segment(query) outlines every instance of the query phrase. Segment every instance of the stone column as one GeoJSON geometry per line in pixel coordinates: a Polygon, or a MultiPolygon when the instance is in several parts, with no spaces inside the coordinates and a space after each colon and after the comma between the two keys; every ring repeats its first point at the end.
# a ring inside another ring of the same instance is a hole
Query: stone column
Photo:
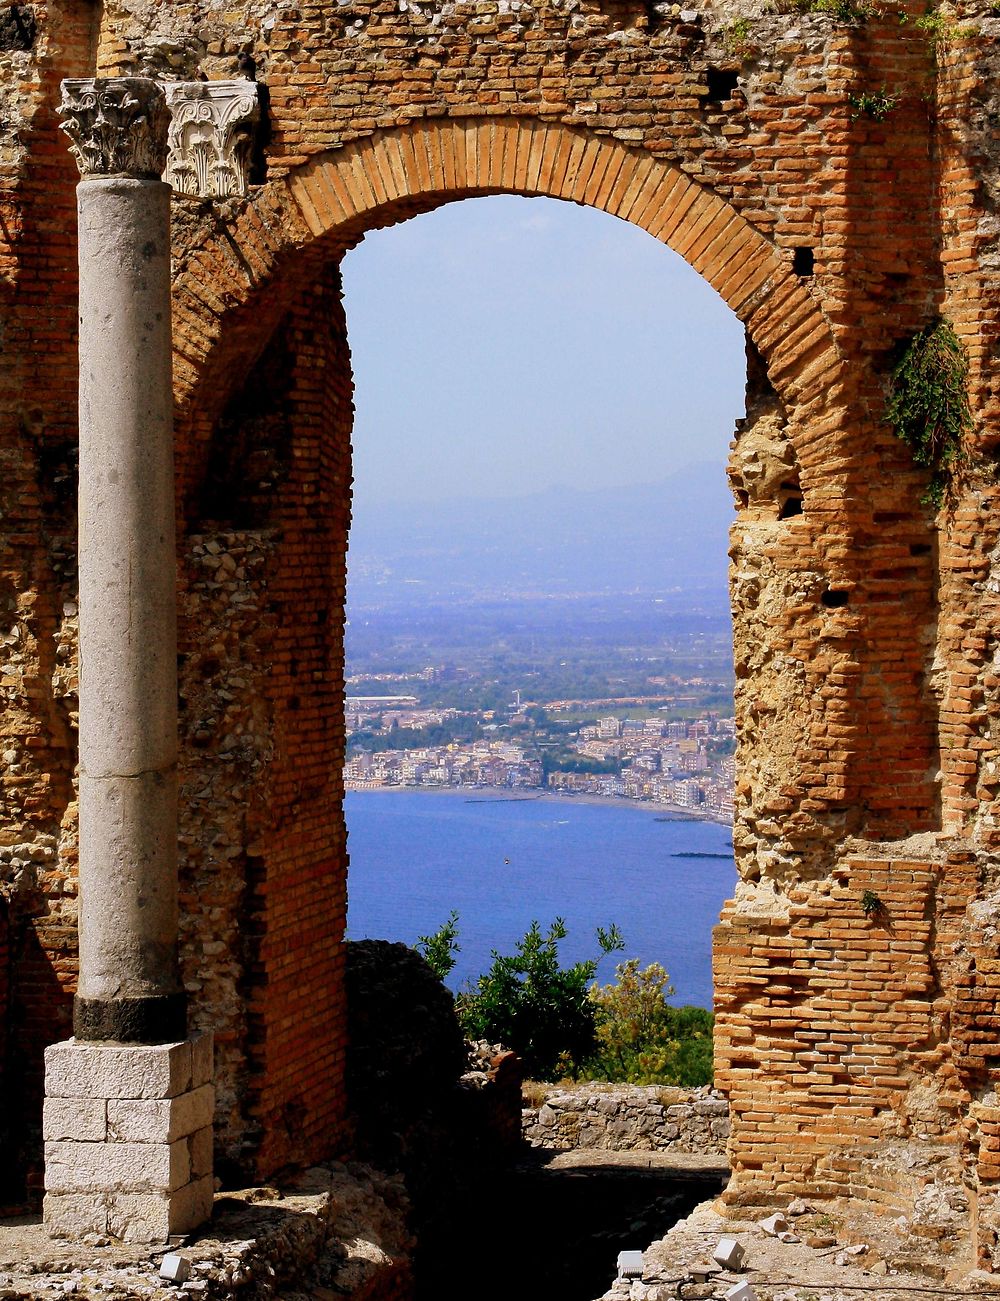
{"type": "Polygon", "coordinates": [[[80,979],[74,1007],[74,1040],[49,1048],[46,1058],[46,1221],[51,1229],[69,1233],[106,1232],[134,1240],[159,1240],[194,1227],[211,1211],[211,1039],[187,1040],[185,1000],[178,969],[176,760],[177,732],[174,499],[170,308],[170,187],[158,179],[165,168],[168,115],[162,88],[147,79],[64,81],[61,114],[82,174],[78,192],[80,287],[80,476],[79,509],[80,655],[80,979]]]}
{"type": "Polygon", "coordinates": [[[80,679],[80,982],[73,1015],[77,1039],[151,1043],[183,1039],[187,1029],[177,965],[176,761],[177,755],[174,494],[172,439],[169,207],[171,189],[158,178],[165,168],[168,116],[161,87],[145,79],[64,82],[63,127],[72,140],[83,178],[77,188],[80,286],[80,450],[79,533],[80,679]]]}

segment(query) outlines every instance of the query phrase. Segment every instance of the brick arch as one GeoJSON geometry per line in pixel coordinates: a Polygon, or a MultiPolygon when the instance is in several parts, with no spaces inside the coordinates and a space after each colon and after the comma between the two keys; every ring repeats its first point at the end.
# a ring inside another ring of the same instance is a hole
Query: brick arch
{"type": "Polygon", "coordinates": [[[812,298],[771,243],[726,201],[667,162],[604,137],[554,124],[539,124],[527,119],[428,122],[374,135],[318,156],[290,174],[286,183],[311,235],[323,239],[395,222],[421,201],[499,193],[553,197],[597,208],[637,225],[680,255],[707,280],[745,325],[767,364],[771,380],[786,401],[797,405],[832,387],[840,365],[828,324],[812,298]]]}
{"type": "Polygon", "coordinates": [[[838,410],[843,365],[829,325],[816,302],[772,243],[729,203],[667,161],[587,131],[525,119],[438,119],[377,133],[313,157],[263,189],[224,231],[187,259],[190,271],[175,284],[176,337],[185,341],[174,362],[181,424],[202,425],[202,446],[222,394],[232,381],[234,356],[251,354],[289,300],[327,257],[337,257],[372,229],[387,226],[455,199],[501,193],[552,197],[598,208],[638,226],[679,254],[706,279],[744,324],[786,409],[797,414],[790,428],[804,478],[828,490],[844,464],[842,443],[850,424],[838,410]]]}

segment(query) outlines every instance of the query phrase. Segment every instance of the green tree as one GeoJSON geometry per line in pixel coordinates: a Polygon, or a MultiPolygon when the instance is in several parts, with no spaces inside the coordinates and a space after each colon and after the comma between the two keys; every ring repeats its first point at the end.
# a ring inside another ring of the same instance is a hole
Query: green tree
{"type": "Polygon", "coordinates": [[[588,1078],[630,1083],[676,1085],[689,1087],[713,1082],[712,1014],[694,1006],[674,1007],[667,1002],[674,992],[665,969],[657,962],[641,970],[635,958],[617,966],[615,983],[591,988],[590,997],[595,1009],[596,1048],[581,1072],[588,1078]]]}
{"type": "Polygon", "coordinates": [[[565,967],[560,966],[558,947],[567,934],[564,918],[556,918],[545,935],[535,920],[510,957],[493,950],[491,970],[481,976],[474,988],[459,995],[458,1012],[464,1031],[471,1038],[500,1043],[521,1055],[528,1074],[540,1079],[552,1079],[592,1055],[596,1045],[596,1005],[588,991],[602,957],[625,946],[617,927],[596,930],[600,956],[565,967]]]}
{"type": "Polygon", "coordinates": [[[435,933],[425,936],[419,936],[415,947],[443,983],[456,965],[456,956],[460,951],[460,946],[457,941],[459,913],[453,909],[446,920],[435,933]]]}

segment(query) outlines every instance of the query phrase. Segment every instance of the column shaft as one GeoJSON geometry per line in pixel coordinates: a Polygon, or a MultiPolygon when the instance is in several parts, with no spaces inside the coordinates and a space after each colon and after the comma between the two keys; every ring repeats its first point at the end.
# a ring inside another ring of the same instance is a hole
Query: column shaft
{"type": "Polygon", "coordinates": [[[80,981],[73,1019],[77,1038],[162,1043],[185,1037],[186,1025],[177,964],[177,861],[176,794],[177,720],[174,499],[170,310],[169,187],[158,180],[112,176],[82,179],[78,187],[80,283],[80,488],[79,511],[80,650],[80,981]]]}

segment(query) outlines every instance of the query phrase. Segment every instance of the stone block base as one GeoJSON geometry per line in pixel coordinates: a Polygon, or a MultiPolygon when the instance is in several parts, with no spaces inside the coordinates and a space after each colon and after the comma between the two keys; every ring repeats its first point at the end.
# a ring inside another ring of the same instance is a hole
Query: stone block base
{"type": "Polygon", "coordinates": [[[128,1045],[67,1040],[46,1049],[46,1094],[44,1106],[45,1174],[44,1221],[51,1234],[72,1237],[96,1232],[129,1242],[165,1242],[171,1235],[189,1233],[210,1218],[213,1198],[212,1131],[214,1100],[211,1035],[202,1034],[181,1042],[163,1045],[128,1045]]]}

